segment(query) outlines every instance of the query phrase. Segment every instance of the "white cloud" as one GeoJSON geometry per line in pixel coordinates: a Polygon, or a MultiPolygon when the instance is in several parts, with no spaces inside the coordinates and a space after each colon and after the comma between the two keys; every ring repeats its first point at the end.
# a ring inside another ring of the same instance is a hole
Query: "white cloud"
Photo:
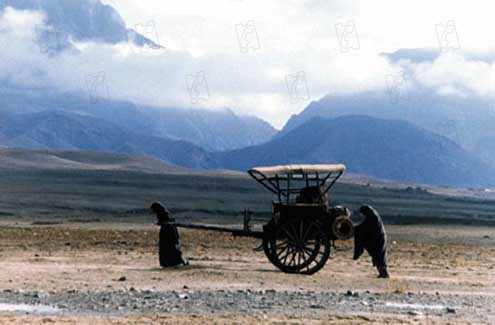
{"type": "Polygon", "coordinates": [[[465,5],[444,2],[433,5],[426,1],[397,2],[381,1],[336,2],[320,1],[222,1],[214,3],[188,0],[178,2],[114,0],[105,0],[117,8],[130,28],[154,19],[158,32],[159,41],[167,50],[142,52],[129,44],[76,43],[78,51],[67,51],[60,55],[40,53],[34,24],[43,21],[43,13],[7,9],[0,17],[0,60],[7,63],[0,66],[0,76],[23,84],[52,87],[67,91],[86,92],[85,75],[105,71],[111,98],[128,100],[161,106],[192,106],[186,84],[185,75],[205,71],[211,99],[197,104],[207,108],[229,107],[239,113],[261,116],[279,127],[293,114],[299,112],[307,105],[307,101],[291,104],[285,79],[285,75],[305,71],[311,101],[328,94],[351,93],[367,88],[386,89],[385,75],[405,70],[413,88],[415,83],[434,88],[442,94],[474,94],[488,96],[494,93],[494,64],[465,58],[460,50],[442,55],[432,63],[415,63],[405,60],[392,64],[378,53],[407,47],[439,47],[434,24],[455,19],[461,48],[490,50],[489,44],[494,44],[489,28],[494,27],[487,8],[471,7],[478,15],[476,20],[466,13],[465,5]],[[255,20],[261,49],[241,53],[234,25],[255,20]],[[341,53],[334,25],[349,20],[355,20],[360,48],[341,53]]]}
{"type": "Polygon", "coordinates": [[[416,81],[424,86],[436,89],[441,93],[445,95],[455,95],[464,96],[468,95],[487,96],[494,96],[495,92],[495,64],[492,62],[486,62],[478,60],[468,60],[459,52],[454,52],[439,56],[435,61],[416,64],[408,64],[416,81]]]}

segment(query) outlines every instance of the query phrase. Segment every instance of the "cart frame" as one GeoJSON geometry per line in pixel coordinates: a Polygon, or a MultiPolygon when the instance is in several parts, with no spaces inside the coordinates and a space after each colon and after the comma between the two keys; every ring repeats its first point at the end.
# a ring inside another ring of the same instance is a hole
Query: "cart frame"
{"type": "Polygon", "coordinates": [[[262,248],[269,261],[285,273],[314,274],[322,268],[329,258],[331,246],[330,242],[339,239],[348,239],[352,237],[354,226],[350,219],[350,210],[342,206],[329,206],[327,194],[344,172],[346,167],[342,164],[328,165],[288,165],[261,167],[256,167],[249,170],[248,174],[264,187],[277,196],[277,200],[272,202],[272,219],[264,225],[262,231],[251,231],[250,222],[251,213],[248,209],[244,211],[244,229],[236,229],[220,227],[175,223],[177,227],[208,230],[231,233],[236,236],[252,237],[262,239],[262,248]]]}

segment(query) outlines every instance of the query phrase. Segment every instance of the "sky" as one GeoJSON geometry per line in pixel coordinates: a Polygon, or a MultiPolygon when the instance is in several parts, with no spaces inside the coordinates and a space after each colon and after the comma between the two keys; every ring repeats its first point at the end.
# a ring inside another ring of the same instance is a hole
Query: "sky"
{"type": "Polygon", "coordinates": [[[0,71],[25,83],[45,83],[64,90],[87,89],[83,76],[89,72],[105,71],[111,97],[150,105],[215,109],[229,108],[238,114],[259,116],[280,129],[292,114],[297,114],[312,101],[327,95],[353,94],[363,90],[386,90],[398,76],[404,76],[410,89],[420,84],[446,96],[494,96],[495,67],[492,60],[495,42],[493,8],[490,1],[267,1],[211,1],[189,0],[174,1],[142,0],[102,0],[117,10],[129,28],[134,28],[160,45],[161,49],[139,48],[125,44],[76,43],[79,52],[54,59],[49,57],[33,57],[33,48],[22,41],[34,37],[26,26],[42,19],[43,13],[5,12],[0,16],[0,28],[8,48],[0,53],[0,60],[11,62],[0,71]],[[430,48],[439,53],[438,58],[431,62],[415,62],[405,59],[394,63],[381,54],[405,48],[430,48]]]}

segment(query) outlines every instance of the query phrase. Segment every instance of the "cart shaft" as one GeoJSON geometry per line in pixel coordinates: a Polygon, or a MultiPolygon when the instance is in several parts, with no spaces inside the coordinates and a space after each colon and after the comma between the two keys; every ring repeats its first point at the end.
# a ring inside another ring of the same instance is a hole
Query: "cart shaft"
{"type": "Polygon", "coordinates": [[[177,223],[173,223],[176,227],[192,229],[206,230],[210,231],[223,232],[231,233],[233,236],[240,237],[244,237],[263,238],[263,231],[256,231],[240,229],[221,227],[215,226],[211,226],[192,224],[177,223]]]}

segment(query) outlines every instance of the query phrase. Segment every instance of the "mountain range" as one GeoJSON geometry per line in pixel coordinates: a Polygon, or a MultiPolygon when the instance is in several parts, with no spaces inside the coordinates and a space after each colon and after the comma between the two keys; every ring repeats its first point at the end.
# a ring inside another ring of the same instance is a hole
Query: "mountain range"
{"type": "MultiPolygon", "coordinates": [[[[0,90],[0,94],[3,100],[0,106],[0,118],[5,122],[22,123],[24,129],[17,132],[26,132],[26,128],[36,128],[36,124],[23,123],[23,119],[35,123],[39,123],[41,117],[47,118],[47,123],[55,118],[54,114],[60,113],[80,119],[84,116],[110,123],[115,127],[119,127],[137,133],[172,140],[184,140],[201,147],[208,151],[228,150],[261,143],[271,138],[277,132],[270,124],[256,117],[244,116],[239,116],[227,109],[213,111],[202,109],[164,107],[160,108],[134,104],[130,102],[110,100],[96,104],[91,104],[88,98],[75,94],[59,93],[42,90],[16,88],[4,86],[0,90]],[[31,113],[50,112],[33,119],[31,113]]],[[[24,146],[27,142],[9,138],[6,144],[24,146]]],[[[0,134],[3,128],[17,129],[16,124],[9,125],[0,123],[0,134]]],[[[45,147],[52,147],[51,143],[34,142],[30,144],[45,147]]],[[[66,143],[63,148],[78,148],[74,144],[66,143]]],[[[58,127],[64,128],[51,122],[54,134],[58,127]]]]}
{"type": "Polygon", "coordinates": [[[349,115],[364,115],[384,119],[397,119],[409,121],[419,127],[427,129],[433,132],[442,134],[442,127],[452,120],[455,124],[460,146],[468,150],[476,148],[484,138],[495,135],[495,130],[492,126],[495,122],[495,114],[492,109],[492,104],[489,100],[476,96],[463,97],[459,96],[447,96],[434,93],[425,89],[410,89],[407,99],[392,103],[387,90],[372,90],[350,95],[329,95],[317,101],[312,102],[299,114],[291,116],[280,134],[282,134],[300,125],[314,117],[319,116],[331,118],[349,115]]]}
{"type": "Polygon", "coordinates": [[[174,165],[195,168],[220,168],[244,171],[255,165],[266,165],[296,163],[315,163],[344,162],[351,173],[405,182],[412,182],[467,187],[491,186],[495,179],[494,169],[476,156],[458,146],[447,137],[439,137],[431,131],[417,127],[407,121],[378,119],[367,116],[346,116],[332,119],[316,117],[301,125],[264,143],[234,150],[210,152],[188,141],[154,136],[128,129],[108,121],[90,116],[60,111],[45,111],[36,113],[28,113],[11,117],[0,130],[0,143],[7,146],[58,148],[122,153],[156,158],[160,160],[174,165]]]}
{"type": "Polygon", "coordinates": [[[105,120],[86,115],[56,111],[42,111],[44,112],[14,115],[4,120],[5,122],[0,129],[0,137],[2,145],[13,147],[34,147],[55,148],[89,150],[144,155],[186,167],[205,168],[213,165],[206,151],[190,142],[184,140],[153,136],[145,132],[127,129],[105,120]]]}
{"type": "Polygon", "coordinates": [[[495,107],[490,100],[477,96],[447,96],[429,92],[425,89],[413,89],[408,95],[407,100],[402,100],[392,103],[386,90],[363,91],[357,94],[336,96],[332,95],[326,96],[320,100],[312,102],[299,114],[292,116],[279,134],[284,134],[302,124],[317,116],[329,118],[352,115],[364,115],[381,119],[391,119],[408,121],[418,127],[427,129],[440,137],[448,137],[459,146],[491,165],[495,166],[495,152],[492,148],[491,141],[495,136],[495,107]]]}
{"type": "Polygon", "coordinates": [[[431,131],[417,127],[407,121],[378,119],[367,116],[345,116],[332,119],[316,117],[289,131],[282,133],[274,139],[264,144],[236,150],[218,153],[214,155],[220,166],[230,169],[245,170],[255,165],[265,165],[295,163],[314,163],[345,162],[349,172],[400,181],[458,186],[488,186],[495,183],[495,170],[480,159],[457,145],[447,137],[439,137],[431,131]]]}

